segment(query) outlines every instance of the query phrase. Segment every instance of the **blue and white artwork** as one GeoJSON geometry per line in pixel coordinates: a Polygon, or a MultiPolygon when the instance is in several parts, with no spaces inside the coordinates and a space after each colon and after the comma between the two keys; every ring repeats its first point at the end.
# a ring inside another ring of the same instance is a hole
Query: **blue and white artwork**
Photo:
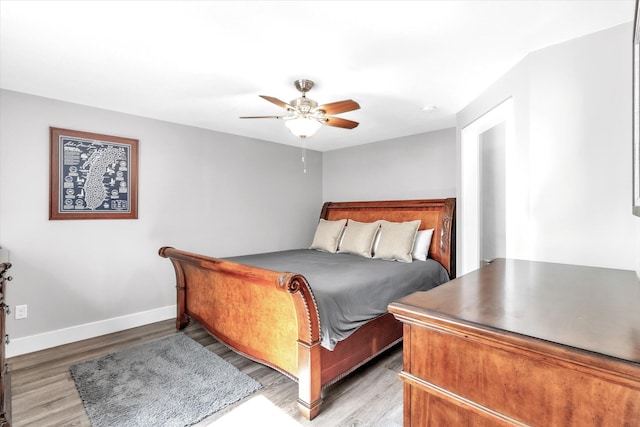
{"type": "Polygon", "coordinates": [[[131,145],[112,142],[91,140],[61,135],[59,139],[59,170],[60,184],[58,206],[58,212],[81,212],[85,213],[116,212],[125,213],[131,211],[130,186],[130,173],[131,145]]]}

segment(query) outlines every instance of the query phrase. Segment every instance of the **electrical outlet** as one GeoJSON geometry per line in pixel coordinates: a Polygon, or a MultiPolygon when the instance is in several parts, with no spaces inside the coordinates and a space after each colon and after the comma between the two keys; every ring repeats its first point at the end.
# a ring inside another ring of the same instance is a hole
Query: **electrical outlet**
{"type": "Polygon", "coordinates": [[[23,319],[27,318],[28,311],[27,310],[27,305],[16,305],[15,308],[15,318],[16,320],[23,319]]]}

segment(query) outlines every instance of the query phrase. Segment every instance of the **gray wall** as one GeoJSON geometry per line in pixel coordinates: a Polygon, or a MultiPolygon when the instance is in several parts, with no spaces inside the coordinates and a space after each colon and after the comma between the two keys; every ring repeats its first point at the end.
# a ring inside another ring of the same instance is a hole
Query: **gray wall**
{"type": "Polygon", "coordinates": [[[333,151],[308,153],[308,174],[302,174],[298,148],[153,120],[6,91],[0,92],[0,244],[11,250],[13,280],[8,293],[8,304],[29,304],[29,319],[16,321],[10,315],[8,329],[14,341],[7,348],[9,355],[32,349],[35,341],[43,348],[76,339],[174,316],[174,276],[169,261],[156,255],[162,245],[222,256],[307,246],[311,240],[322,201],[456,197],[459,175],[459,130],[510,96],[514,98],[517,169],[524,179],[520,222],[531,228],[526,244],[532,259],[640,270],[640,219],[631,215],[631,57],[630,52],[631,23],[535,52],[523,60],[458,114],[459,127],[333,151]],[[139,219],[122,221],[48,221],[49,125],[140,139],[139,219]]]}
{"type": "Polygon", "coordinates": [[[325,201],[371,200],[417,199],[455,197],[456,191],[456,138],[455,128],[451,128],[432,132],[326,152],[323,157],[323,197],[325,201]]]}
{"type": "Polygon", "coordinates": [[[33,345],[42,346],[133,326],[137,322],[153,321],[160,317],[174,317],[175,277],[169,260],[157,256],[158,249],[165,245],[219,257],[305,246],[311,242],[322,203],[322,154],[316,151],[307,152],[307,174],[303,174],[298,148],[159,121],[3,90],[0,94],[0,244],[11,251],[13,281],[9,284],[8,301],[9,305],[28,304],[28,319],[16,321],[9,315],[7,327],[12,339],[7,353],[34,350],[33,345]],[[134,138],[140,141],[139,168],[139,220],[103,220],[49,221],[49,126],[134,138]],[[21,337],[35,337],[41,342],[21,342],[21,337]],[[137,315],[150,311],[149,317],[137,315]]]}
{"type": "Polygon", "coordinates": [[[509,97],[513,97],[515,110],[516,158],[518,173],[524,176],[522,189],[524,202],[518,208],[520,224],[526,224],[530,238],[518,249],[524,257],[536,260],[617,268],[640,271],[640,219],[631,215],[631,47],[632,27],[629,23],[537,51],[529,55],[458,114],[458,130],[463,128],[509,97]]]}

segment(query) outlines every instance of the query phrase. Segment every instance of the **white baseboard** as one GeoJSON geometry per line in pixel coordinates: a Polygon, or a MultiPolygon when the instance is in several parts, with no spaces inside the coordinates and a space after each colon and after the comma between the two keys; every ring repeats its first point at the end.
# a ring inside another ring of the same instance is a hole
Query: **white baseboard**
{"type": "Polygon", "coordinates": [[[82,340],[128,329],[176,317],[176,305],[165,307],[104,320],[85,324],[30,336],[12,339],[6,347],[6,357],[12,357],[82,340]]]}

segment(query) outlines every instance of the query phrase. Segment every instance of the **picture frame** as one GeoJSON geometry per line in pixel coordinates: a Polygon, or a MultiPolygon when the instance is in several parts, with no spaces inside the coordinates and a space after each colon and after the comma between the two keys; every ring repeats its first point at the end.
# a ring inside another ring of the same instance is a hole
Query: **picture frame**
{"type": "Polygon", "coordinates": [[[635,16],[633,34],[633,55],[632,59],[633,67],[632,87],[633,97],[632,122],[633,129],[632,131],[633,139],[632,154],[633,170],[632,168],[633,179],[632,183],[633,199],[632,211],[634,215],[640,216],[640,21],[639,0],[636,0],[635,11],[635,16]]]}
{"type": "Polygon", "coordinates": [[[138,140],[134,139],[60,128],[50,126],[50,191],[49,220],[118,219],[138,219],[138,140]]]}

